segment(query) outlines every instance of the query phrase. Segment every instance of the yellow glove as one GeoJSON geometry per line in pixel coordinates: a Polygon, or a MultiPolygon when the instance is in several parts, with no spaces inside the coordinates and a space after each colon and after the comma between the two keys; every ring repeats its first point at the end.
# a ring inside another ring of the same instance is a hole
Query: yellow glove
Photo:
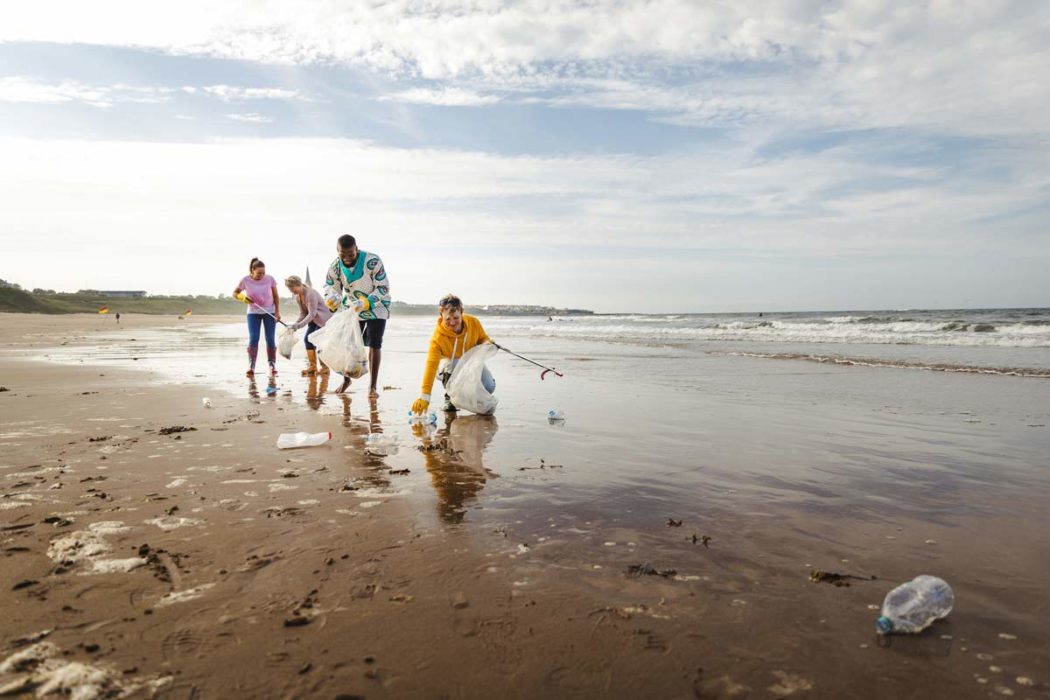
{"type": "Polygon", "coordinates": [[[422,395],[420,398],[416,399],[411,408],[412,412],[416,414],[423,414],[428,408],[430,403],[430,399],[429,395],[422,395]]]}
{"type": "Polygon", "coordinates": [[[252,302],[243,290],[236,295],[236,299],[246,304],[251,304],[252,302]]]}
{"type": "Polygon", "coordinates": [[[369,299],[366,297],[353,297],[351,300],[351,307],[354,311],[359,312],[369,311],[371,305],[369,299]]]}
{"type": "Polygon", "coordinates": [[[338,310],[338,302],[333,299],[326,299],[325,301],[326,305],[330,310],[334,312],[338,310]]]}

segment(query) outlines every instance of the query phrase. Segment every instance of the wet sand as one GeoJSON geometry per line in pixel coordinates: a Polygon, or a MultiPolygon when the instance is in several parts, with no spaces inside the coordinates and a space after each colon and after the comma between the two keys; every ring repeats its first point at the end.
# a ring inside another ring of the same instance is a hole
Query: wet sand
{"type": "MultiPolygon", "coordinates": [[[[943,377],[864,368],[821,368],[735,357],[677,375],[683,357],[663,348],[632,360],[630,351],[578,344],[560,353],[570,382],[539,392],[532,371],[501,364],[497,418],[457,416],[430,434],[414,434],[403,421],[421,363],[417,339],[392,336],[382,365],[391,387],[373,406],[357,388],[346,401],[326,394],[283,364],[279,389],[237,378],[217,389],[209,375],[172,383],[144,350],[141,370],[118,363],[30,361],[40,355],[127,344],[127,335],[171,326],[171,319],[122,316],[122,340],[97,318],[0,315],[0,417],[0,690],[38,692],[76,678],[86,698],[123,690],[145,697],[796,697],[1047,697],[1050,524],[1047,505],[1048,384],[1011,378],[943,377]],[[924,634],[878,641],[873,631],[874,610],[889,588],[919,573],[937,573],[955,586],[957,610],[924,634]],[[332,444],[308,450],[277,451],[276,435],[290,430],[333,431],[332,444]],[[398,435],[402,446],[391,456],[365,454],[365,436],[379,431],[398,435]],[[813,569],[877,578],[840,587],[809,581],[813,569]],[[536,419],[554,399],[569,417],[561,428],[536,419]],[[650,383],[627,381],[642,366],[656,378],[650,383]]],[[[221,319],[193,318],[179,327],[206,327],[221,319]]],[[[514,349],[540,353],[522,337],[514,349]]]]}

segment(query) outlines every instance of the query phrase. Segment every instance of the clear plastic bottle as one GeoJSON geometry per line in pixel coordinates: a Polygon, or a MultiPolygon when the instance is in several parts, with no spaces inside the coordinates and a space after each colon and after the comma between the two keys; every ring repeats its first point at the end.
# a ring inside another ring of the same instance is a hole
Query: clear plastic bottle
{"type": "Polygon", "coordinates": [[[946,617],[952,610],[954,603],[954,593],[947,582],[937,577],[928,575],[920,575],[911,581],[898,586],[887,594],[881,610],[881,616],[875,621],[878,634],[899,633],[919,633],[936,620],[946,617]]]}
{"type": "Polygon", "coordinates": [[[438,421],[436,412],[432,411],[427,411],[421,414],[414,413],[410,410],[408,413],[409,424],[437,425],[437,419],[438,421]]]}
{"type": "Polygon", "coordinates": [[[547,414],[548,421],[552,423],[561,422],[565,421],[565,416],[564,412],[558,409],[550,409],[547,414]]]}
{"type": "Polygon", "coordinates": [[[295,433],[282,434],[278,436],[277,445],[279,449],[287,449],[303,447],[309,447],[322,445],[331,440],[332,432],[314,433],[299,432],[295,433]]]}
{"type": "Polygon", "coordinates": [[[397,436],[380,433],[371,433],[365,437],[365,451],[374,455],[384,456],[397,454],[399,450],[398,440],[397,436]]]}

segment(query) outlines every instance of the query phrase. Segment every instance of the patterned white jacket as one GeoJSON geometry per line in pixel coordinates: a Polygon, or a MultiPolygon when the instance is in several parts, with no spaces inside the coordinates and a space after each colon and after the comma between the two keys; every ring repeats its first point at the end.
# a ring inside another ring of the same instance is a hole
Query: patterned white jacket
{"type": "Polygon", "coordinates": [[[350,308],[353,299],[368,299],[370,305],[369,309],[360,311],[358,315],[361,320],[388,319],[391,300],[389,282],[382,262],[378,255],[359,249],[358,258],[353,268],[346,267],[339,258],[335,259],[328,269],[324,286],[325,299],[335,301],[343,308],[350,308]]]}

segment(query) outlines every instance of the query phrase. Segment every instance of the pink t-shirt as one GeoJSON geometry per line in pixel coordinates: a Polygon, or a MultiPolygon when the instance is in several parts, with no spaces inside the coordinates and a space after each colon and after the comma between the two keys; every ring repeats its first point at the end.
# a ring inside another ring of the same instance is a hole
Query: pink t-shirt
{"type": "Polygon", "coordinates": [[[248,308],[248,313],[275,313],[273,290],[277,281],[271,276],[267,274],[257,281],[246,275],[240,282],[239,286],[247,295],[253,303],[248,308]]]}

